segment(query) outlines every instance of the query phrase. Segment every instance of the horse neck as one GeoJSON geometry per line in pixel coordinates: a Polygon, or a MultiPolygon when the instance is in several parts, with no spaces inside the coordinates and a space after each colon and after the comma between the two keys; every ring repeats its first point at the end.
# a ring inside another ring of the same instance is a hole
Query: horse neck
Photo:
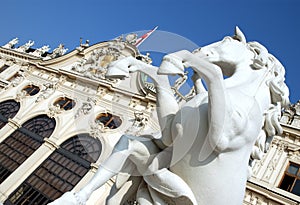
{"type": "Polygon", "coordinates": [[[225,80],[225,86],[230,89],[237,89],[244,94],[254,99],[260,106],[262,110],[263,110],[267,109],[270,103],[270,93],[269,88],[266,82],[270,77],[270,74],[268,70],[264,68],[259,70],[253,70],[249,65],[249,67],[245,69],[245,68],[246,67],[237,69],[237,70],[234,75],[229,78],[225,80]]]}

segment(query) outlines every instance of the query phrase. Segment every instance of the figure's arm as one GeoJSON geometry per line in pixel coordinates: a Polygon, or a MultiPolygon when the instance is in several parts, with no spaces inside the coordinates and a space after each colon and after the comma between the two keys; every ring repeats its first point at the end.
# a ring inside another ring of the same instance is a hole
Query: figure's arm
{"type": "Polygon", "coordinates": [[[156,68],[155,73],[150,74],[148,69],[146,74],[146,71],[145,74],[150,75],[150,76],[153,80],[156,90],[156,109],[159,123],[162,134],[161,138],[159,139],[165,147],[171,146],[173,142],[171,132],[171,128],[172,122],[179,108],[179,106],[176,100],[173,92],[167,75],[159,75],[157,74],[157,70],[156,68]]]}
{"type": "Polygon", "coordinates": [[[149,64],[143,62],[131,56],[125,58],[112,62],[110,66],[106,75],[110,77],[117,77],[121,76],[128,77],[130,72],[138,72],[136,71],[142,72],[152,79],[154,83],[156,90],[156,103],[157,107],[156,107],[158,118],[159,123],[162,133],[161,141],[166,147],[172,144],[171,128],[171,124],[173,119],[179,108],[177,102],[175,98],[169,82],[168,76],[164,75],[157,75],[158,68],[149,64]]]}
{"type": "Polygon", "coordinates": [[[204,86],[200,75],[199,74],[199,73],[194,72],[193,76],[192,77],[192,81],[193,79],[196,94],[198,94],[202,93],[207,92],[206,88],[204,86]]]}
{"type": "Polygon", "coordinates": [[[206,83],[208,90],[209,105],[208,112],[209,128],[208,133],[206,138],[207,140],[204,146],[210,146],[214,150],[221,152],[228,148],[229,143],[229,139],[223,136],[224,129],[226,118],[231,115],[232,112],[226,89],[224,84],[223,75],[221,70],[218,66],[196,56],[189,51],[183,50],[169,55],[173,57],[181,60],[185,67],[190,67],[201,76],[202,76],[206,83]]]}
{"type": "Polygon", "coordinates": [[[172,136],[171,133],[171,128],[173,120],[179,108],[178,104],[171,89],[171,87],[166,87],[162,85],[156,85],[156,89],[157,95],[156,94],[157,102],[156,101],[157,108],[156,108],[162,135],[162,136],[160,140],[165,146],[171,146],[173,142],[172,136]]]}

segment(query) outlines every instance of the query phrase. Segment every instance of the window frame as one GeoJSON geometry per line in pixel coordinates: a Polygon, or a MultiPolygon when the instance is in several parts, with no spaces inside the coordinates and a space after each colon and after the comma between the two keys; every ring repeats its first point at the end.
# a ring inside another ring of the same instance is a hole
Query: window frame
{"type": "Polygon", "coordinates": [[[40,87],[32,84],[26,86],[21,90],[24,91],[25,91],[27,96],[33,96],[39,93],[40,91],[40,87]]]}
{"type": "Polygon", "coordinates": [[[0,67],[0,73],[1,73],[8,69],[10,66],[6,64],[4,64],[4,65],[0,67]]]}
{"type": "Polygon", "coordinates": [[[37,203],[43,205],[50,203],[59,197],[64,193],[73,189],[91,169],[91,164],[96,162],[101,157],[103,145],[98,138],[94,138],[87,133],[75,135],[64,142],[35,169],[14,191],[10,195],[3,205],[9,205],[14,204],[19,205],[24,203],[28,198],[35,201],[29,201],[33,204],[37,203]],[[81,152],[82,148],[86,153],[81,152]]]}
{"type": "Polygon", "coordinates": [[[59,106],[61,110],[63,110],[68,111],[73,109],[76,105],[75,99],[74,101],[73,99],[66,97],[60,97],[56,99],[53,104],[55,106],[59,106]],[[63,103],[62,104],[59,102],[63,102],[63,103]],[[71,107],[68,106],[71,104],[71,107]],[[64,102],[62,101],[66,101],[64,102]]]}
{"type": "Polygon", "coordinates": [[[113,130],[117,129],[122,126],[123,121],[122,121],[121,117],[120,117],[109,112],[104,112],[106,113],[102,113],[98,114],[95,120],[96,123],[99,124],[101,123],[104,127],[113,130]],[[108,120],[104,119],[106,118],[110,118],[108,120]],[[112,124],[110,127],[109,125],[112,123],[112,124]],[[103,120],[100,119],[103,118],[103,120]]]}
{"type": "Polygon", "coordinates": [[[288,161],[279,183],[278,186],[279,189],[284,191],[288,192],[297,196],[300,196],[300,193],[299,195],[293,192],[293,190],[297,181],[299,180],[300,183],[300,164],[292,161],[288,161]],[[282,186],[284,181],[286,177],[286,176],[294,178],[293,179],[293,183],[288,185],[287,189],[284,189],[282,186]],[[289,169],[291,165],[298,167],[297,173],[295,174],[289,173],[289,169]]]}

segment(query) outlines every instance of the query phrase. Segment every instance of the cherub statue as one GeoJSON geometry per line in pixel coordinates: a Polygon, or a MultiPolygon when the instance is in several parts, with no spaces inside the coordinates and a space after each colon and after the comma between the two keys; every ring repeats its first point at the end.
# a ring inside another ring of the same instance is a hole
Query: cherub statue
{"type": "Polygon", "coordinates": [[[46,45],[42,47],[37,49],[31,53],[30,54],[35,56],[38,57],[43,57],[41,56],[50,50],[50,49],[49,45],[46,45]]]}
{"type": "Polygon", "coordinates": [[[34,41],[30,40],[28,42],[21,46],[15,49],[17,51],[22,52],[26,52],[30,47],[34,45],[34,41]]]}

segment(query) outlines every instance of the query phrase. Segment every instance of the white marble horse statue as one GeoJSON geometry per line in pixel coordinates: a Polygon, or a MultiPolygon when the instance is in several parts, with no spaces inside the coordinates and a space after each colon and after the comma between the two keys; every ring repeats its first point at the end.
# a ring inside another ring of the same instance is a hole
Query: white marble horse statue
{"type": "Polygon", "coordinates": [[[259,152],[265,149],[261,144],[268,143],[267,138],[282,131],[278,122],[278,109],[289,104],[288,89],[284,82],[284,68],[275,57],[268,53],[267,48],[256,42],[247,42],[243,33],[237,27],[235,35],[191,52],[183,50],[165,56],[159,69],[132,57],[128,57],[111,63],[107,73],[107,77],[128,77],[130,72],[143,72],[153,79],[157,93],[157,112],[162,134],[155,135],[151,133],[147,136],[122,136],[116,146],[110,157],[101,164],[95,175],[86,186],[77,193],[68,192],[51,205],[58,204],[60,200],[66,204],[84,204],[93,192],[113,176],[118,176],[111,195],[106,204],[123,204],[134,192],[136,201],[141,205],[160,204],[169,204],[218,205],[225,204],[238,205],[242,204],[248,175],[248,164],[250,156],[254,159],[259,159],[259,152]],[[167,75],[183,74],[186,67],[191,67],[195,73],[194,84],[196,88],[196,95],[183,105],[178,106],[168,81],[167,75]],[[139,177],[139,180],[131,180],[131,186],[127,184],[131,177],[139,177]],[[207,91],[202,84],[202,79],[206,82],[207,91]]]}

